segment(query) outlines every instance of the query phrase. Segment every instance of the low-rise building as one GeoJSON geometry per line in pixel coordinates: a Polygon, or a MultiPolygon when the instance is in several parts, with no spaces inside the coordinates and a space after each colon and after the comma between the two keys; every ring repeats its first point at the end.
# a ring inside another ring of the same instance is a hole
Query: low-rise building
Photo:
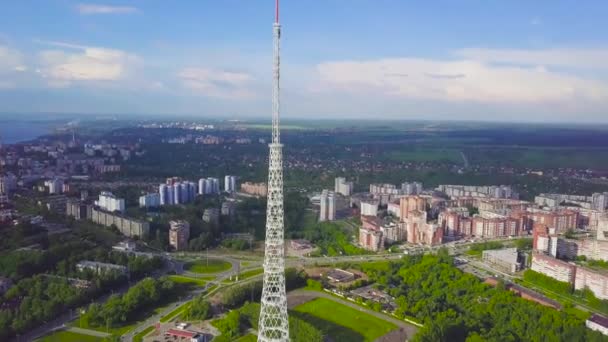
{"type": "Polygon", "coordinates": [[[330,270],[329,270],[326,275],[329,280],[333,282],[339,283],[343,283],[350,282],[354,280],[355,280],[355,274],[351,272],[337,268],[334,269],[330,270]]]}
{"type": "Polygon", "coordinates": [[[607,336],[608,336],[608,318],[605,317],[597,314],[592,314],[590,318],[586,320],[586,327],[592,330],[598,331],[607,336]]]}
{"type": "Polygon", "coordinates": [[[299,240],[291,240],[290,245],[292,249],[299,250],[304,250],[313,248],[313,246],[310,241],[302,239],[297,239],[299,240]]]}
{"type": "Polygon", "coordinates": [[[148,236],[149,232],[149,223],[147,222],[127,217],[119,213],[110,212],[94,207],[91,211],[91,220],[96,223],[107,227],[116,226],[119,231],[124,235],[130,237],[136,237],[134,236],[143,237],[148,236]]]}
{"type": "Polygon", "coordinates": [[[505,248],[507,249],[491,250],[484,250],[482,254],[482,260],[487,263],[490,264],[504,272],[512,273],[516,272],[520,270],[522,264],[518,253],[516,248],[505,248]]]}
{"type": "Polygon", "coordinates": [[[268,191],[266,183],[258,183],[246,182],[241,184],[241,192],[255,196],[266,197],[268,191]]]}
{"type": "Polygon", "coordinates": [[[119,265],[92,261],[84,260],[76,264],[77,271],[91,270],[98,274],[99,274],[111,271],[115,271],[122,274],[127,274],[128,270],[126,266],[119,265]]]}

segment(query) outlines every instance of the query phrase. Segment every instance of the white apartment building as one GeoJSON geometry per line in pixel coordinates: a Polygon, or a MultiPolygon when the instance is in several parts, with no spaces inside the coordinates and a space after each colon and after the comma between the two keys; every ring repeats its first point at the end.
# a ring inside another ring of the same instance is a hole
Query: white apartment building
{"type": "Polygon", "coordinates": [[[340,194],[344,196],[349,196],[352,194],[353,190],[353,182],[347,182],[345,178],[343,177],[339,177],[335,178],[335,186],[334,191],[336,194],[340,194]]]}
{"type": "Polygon", "coordinates": [[[125,211],[125,200],[121,198],[116,197],[112,192],[102,191],[99,196],[98,200],[95,201],[95,205],[107,211],[112,212],[116,211],[123,212],[125,211]]]}
{"type": "Polygon", "coordinates": [[[323,190],[320,199],[320,211],[319,220],[320,222],[327,221],[331,221],[335,220],[336,204],[336,199],[333,191],[323,190]]]}

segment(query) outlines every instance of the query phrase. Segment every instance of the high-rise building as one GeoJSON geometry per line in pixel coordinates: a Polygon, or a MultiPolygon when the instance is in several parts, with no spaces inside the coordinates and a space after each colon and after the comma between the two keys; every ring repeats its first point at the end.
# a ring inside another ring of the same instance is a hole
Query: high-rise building
{"type": "Polygon", "coordinates": [[[205,189],[206,179],[204,178],[202,178],[198,180],[198,194],[200,195],[204,195],[205,193],[205,189]]]}
{"type": "Polygon", "coordinates": [[[231,201],[226,201],[222,203],[221,208],[221,215],[224,216],[228,216],[230,217],[234,215],[236,211],[236,206],[235,202],[231,201]]]}
{"type": "Polygon", "coordinates": [[[178,220],[174,221],[170,221],[169,243],[174,249],[178,251],[186,249],[188,246],[188,242],[190,235],[190,226],[188,222],[183,220],[178,220]]]}
{"type": "Polygon", "coordinates": [[[173,204],[180,204],[181,202],[182,195],[181,194],[181,188],[180,183],[176,183],[172,185],[171,184],[171,188],[173,193],[173,204]]]}
{"type": "Polygon", "coordinates": [[[169,188],[166,184],[163,184],[159,185],[160,205],[171,205],[173,201],[172,202],[173,196],[171,195],[170,197],[170,193],[169,188]]]}
{"type": "Polygon", "coordinates": [[[418,196],[408,196],[400,199],[400,208],[401,218],[403,222],[408,216],[410,212],[415,211],[426,211],[426,199],[422,197],[418,196]]]}
{"type": "Polygon", "coordinates": [[[160,193],[148,193],[150,194],[143,195],[139,197],[139,206],[142,208],[155,208],[160,206],[161,205],[160,200],[160,193]]]}
{"type": "Polygon", "coordinates": [[[371,199],[373,200],[361,201],[360,204],[360,215],[363,216],[377,216],[378,212],[379,201],[377,200],[371,199]]]}
{"type": "Polygon", "coordinates": [[[195,200],[197,193],[197,183],[189,181],[188,183],[187,181],[188,191],[188,202],[191,202],[195,200]]]}
{"type": "Polygon", "coordinates": [[[405,182],[401,184],[401,189],[405,195],[417,195],[421,193],[423,189],[422,188],[422,183],[418,182],[405,182]]]}
{"type": "Polygon", "coordinates": [[[45,187],[47,187],[49,194],[59,194],[63,192],[63,187],[64,183],[62,179],[57,178],[53,178],[55,179],[48,180],[44,182],[45,187]]]}
{"type": "Polygon", "coordinates": [[[320,199],[320,212],[319,221],[323,222],[324,221],[331,221],[335,220],[336,202],[335,196],[333,192],[327,190],[323,190],[320,199]]]}
{"type": "Polygon", "coordinates": [[[118,211],[123,213],[125,210],[125,203],[124,199],[117,197],[110,192],[102,191],[99,196],[98,200],[95,201],[95,205],[101,208],[110,212],[118,211]]]}
{"type": "Polygon", "coordinates": [[[224,181],[224,191],[229,193],[236,192],[236,176],[226,175],[224,181]]]}
{"type": "Polygon", "coordinates": [[[189,188],[188,184],[184,182],[179,184],[180,190],[180,203],[188,203],[189,201],[189,188]]]}
{"type": "Polygon", "coordinates": [[[219,220],[220,212],[217,208],[208,208],[204,210],[202,218],[203,221],[212,224],[216,225],[219,224],[219,220]]]}
{"type": "Polygon", "coordinates": [[[11,191],[15,189],[17,184],[17,178],[14,174],[10,173],[0,175],[0,195],[8,195],[12,192],[11,191]]]}
{"type": "Polygon", "coordinates": [[[347,182],[345,178],[343,177],[338,177],[336,178],[335,179],[335,185],[334,192],[338,194],[342,194],[344,196],[349,196],[352,194],[353,188],[353,183],[351,182],[347,182]]]}
{"type": "Polygon", "coordinates": [[[608,192],[603,192],[605,193],[596,193],[592,194],[592,198],[591,203],[592,209],[600,211],[605,211],[608,207],[608,192]]]}
{"type": "Polygon", "coordinates": [[[258,342],[289,342],[289,323],[287,307],[287,299],[285,283],[284,236],[283,180],[282,144],[280,142],[279,111],[279,95],[280,89],[279,85],[280,71],[280,39],[281,31],[279,21],[279,0],[276,0],[276,12],[273,30],[274,47],[273,52],[273,85],[272,108],[272,142],[269,147],[269,166],[267,212],[263,285],[261,300],[261,307],[259,319],[258,342]]]}

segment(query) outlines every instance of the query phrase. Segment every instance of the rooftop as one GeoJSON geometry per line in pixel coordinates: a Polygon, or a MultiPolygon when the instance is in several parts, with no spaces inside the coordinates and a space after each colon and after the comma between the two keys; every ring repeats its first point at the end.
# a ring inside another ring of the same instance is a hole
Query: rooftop
{"type": "Polygon", "coordinates": [[[608,328],[608,318],[597,314],[594,314],[587,320],[593,322],[602,326],[608,328]]]}

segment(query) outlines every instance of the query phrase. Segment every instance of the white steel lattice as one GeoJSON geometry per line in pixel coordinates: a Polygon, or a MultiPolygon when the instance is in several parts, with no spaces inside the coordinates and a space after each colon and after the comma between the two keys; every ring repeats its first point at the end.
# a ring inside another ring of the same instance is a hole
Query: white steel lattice
{"type": "Polygon", "coordinates": [[[278,0],[276,0],[276,20],[273,26],[274,47],[273,52],[273,81],[272,104],[272,142],[269,146],[269,163],[268,186],[266,231],[263,287],[259,322],[258,341],[263,342],[289,342],[289,329],[284,267],[284,223],[282,145],[280,141],[279,115],[280,41],[280,25],[278,21],[278,0]]]}

